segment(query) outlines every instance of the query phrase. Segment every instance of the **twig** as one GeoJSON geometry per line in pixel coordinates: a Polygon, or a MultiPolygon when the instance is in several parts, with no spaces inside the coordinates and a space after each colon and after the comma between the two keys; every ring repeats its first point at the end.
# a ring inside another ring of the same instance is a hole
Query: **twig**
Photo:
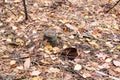
{"type": "Polygon", "coordinates": [[[7,9],[13,14],[16,16],[16,15],[11,9],[7,7],[2,4],[0,4],[1,5],[7,9]]]}
{"type": "Polygon", "coordinates": [[[21,0],[23,1],[24,10],[25,16],[25,20],[28,20],[28,14],[26,4],[25,0],[21,0]]]}
{"type": "MultiPolygon", "coordinates": [[[[108,77],[114,80],[120,80],[120,78],[115,77],[107,74],[98,70],[96,70],[90,67],[88,67],[84,65],[82,65],[84,68],[90,71],[92,71],[96,72],[96,73],[101,75],[105,77],[108,77]]],[[[73,64],[78,64],[72,61],[68,61],[73,64]]]]}
{"type": "Polygon", "coordinates": [[[108,77],[114,80],[120,80],[119,78],[112,76],[109,75],[103,72],[99,71],[94,71],[97,73],[103,76],[108,77]]]}
{"type": "Polygon", "coordinates": [[[110,9],[106,11],[106,13],[110,12],[120,1],[120,0],[118,0],[110,9]]]}

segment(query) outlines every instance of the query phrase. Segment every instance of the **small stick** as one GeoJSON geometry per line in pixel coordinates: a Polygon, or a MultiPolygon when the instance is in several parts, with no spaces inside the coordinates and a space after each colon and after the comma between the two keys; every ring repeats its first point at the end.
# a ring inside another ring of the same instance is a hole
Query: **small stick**
{"type": "Polygon", "coordinates": [[[28,20],[28,16],[26,4],[25,0],[21,0],[23,1],[24,11],[25,16],[25,20],[28,20]]]}
{"type": "Polygon", "coordinates": [[[10,12],[16,16],[16,14],[9,8],[4,5],[4,3],[2,4],[1,2],[0,5],[1,5],[5,8],[9,10],[10,12]]]}
{"type": "Polygon", "coordinates": [[[106,13],[110,12],[120,1],[120,0],[118,0],[110,9],[106,11],[106,13]]]}

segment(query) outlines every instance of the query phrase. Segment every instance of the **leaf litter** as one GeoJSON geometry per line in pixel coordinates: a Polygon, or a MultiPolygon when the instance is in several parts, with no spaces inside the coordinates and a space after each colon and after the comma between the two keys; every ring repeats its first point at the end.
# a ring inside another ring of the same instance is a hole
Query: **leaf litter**
{"type": "MultiPolygon", "coordinates": [[[[83,0],[79,1],[79,0],[37,0],[34,1],[28,0],[27,3],[29,18],[28,22],[24,20],[24,15],[23,8],[18,6],[22,6],[20,0],[11,0],[9,1],[5,0],[4,6],[0,6],[0,30],[1,28],[0,35],[0,74],[0,78],[4,80],[7,79],[17,79],[22,80],[26,79],[35,80],[88,80],[96,80],[98,79],[105,80],[109,79],[118,80],[120,79],[120,68],[119,70],[120,62],[119,58],[120,54],[120,15],[119,4],[112,10],[108,13],[103,13],[111,6],[107,4],[114,4],[113,0],[98,1],[90,0],[91,1],[83,0]]],[[[2,2],[0,0],[0,5],[2,2]]]]}

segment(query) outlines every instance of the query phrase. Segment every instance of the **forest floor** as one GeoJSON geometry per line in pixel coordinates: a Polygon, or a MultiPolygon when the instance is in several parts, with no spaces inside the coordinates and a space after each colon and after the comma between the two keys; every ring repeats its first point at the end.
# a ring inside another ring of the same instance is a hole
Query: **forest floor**
{"type": "Polygon", "coordinates": [[[8,1],[6,0],[6,4],[0,1],[0,80],[120,80],[120,13],[119,4],[108,13],[105,12],[116,3],[111,0],[108,5],[108,2],[97,0],[96,1],[92,0],[82,0],[78,3],[70,0],[72,2],[56,1],[58,0],[52,2],[48,0],[41,1],[39,0],[27,0],[27,7],[29,16],[28,20],[24,20],[25,17],[24,12],[24,8],[22,4],[21,0],[8,1]]]}

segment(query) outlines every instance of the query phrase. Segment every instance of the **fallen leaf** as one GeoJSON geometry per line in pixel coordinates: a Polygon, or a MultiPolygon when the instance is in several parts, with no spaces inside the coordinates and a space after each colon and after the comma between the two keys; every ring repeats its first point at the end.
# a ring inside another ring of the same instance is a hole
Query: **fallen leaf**
{"type": "Polygon", "coordinates": [[[53,47],[50,45],[48,45],[44,47],[44,50],[51,51],[53,50],[53,47]]]}
{"type": "Polygon", "coordinates": [[[118,55],[114,55],[112,56],[114,60],[115,59],[116,59],[120,56],[118,55]]]}
{"type": "Polygon", "coordinates": [[[16,61],[15,60],[11,60],[10,62],[10,66],[13,67],[16,65],[16,61]]]}
{"type": "Polygon", "coordinates": [[[99,68],[102,69],[104,68],[105,69],[111,68],[110,67],[108,63],[103,63],[105,64],[100,65],[99,68]]]}
{"type": "Polygon", "coordinates": [[[50,61],[44,60],[40,60],[40,62],[47,65],[47,64],[51,64],[50,61]]]}
{"type": "Polygon", "coordinates": [[[24,69],[27,70],[30,68],[30,64],[31,64],[30,58],[26,58],[28,59],[25,59],[24,65],[24,69]]]}
{"type": "Polygon", "coordinates": [[[43,80],[43,78],[41,77],[33,77],[35,78],[30,78],[30,80],[43,80]]]}
{"type": "Polygon", "coordinates": [[[85,78],[91,77],[91,74],[87,72],[85,72],[85,74],[84,72],[82,76],[85,78]]]}
{"type": "Polygon", "coordinates": [[[113,46],[114,45],[110,43],[112,42],[107,42],[104,44],[108,47],[112,48],[113,46]]]}
{"type": "Polygon", "coordinates": [[[100,53],[95,55],[99,58],[105,59],[107,56],[106,54],[100,53]]]}
{"type": "Polygon", "coordinates": [[[60,71],[60,69],[56,68],[50,67],[48,71],[49,73],[53,73],[51,72],[55,73],[59,73],[60,71]]]}
{"type": "Polygon", "coordinates": [[[8,38],[5,40],[10,43],[12,42],[12,39],[8,38]]]}
{"type": "Polygon", "coordinates": [[[109,58],[105,59],[105,62],[111,62],[112,60],[112,58],[109,58]]]}
{"type": "Polygon", "coordinates": [[[120,68],[120,61],[114,60],[113,59],[113,64],[118,67],[119,66],[120,68]]]}
{"type": "Polygon", "coordinates": [[[37,3],[34,3],[33,6],[37,8],[39,7],[37,3]]]}
{"type": "Polygon", "coordinates": [[[56,54],[60,53],[60,49],[58,47],[54,47],[53,49],[53,53],[56,54]]]}
{"type": "Polygon", "coordinates": [[[21,0],[14,0],[15,3],[17,3],[21,2],[21,0]]]}
{"type": "Polygon", "coordinates": [[[74,36],[72,35],[69,36],[70,39],[74,39],[74,36]]]}
{"type": "Polygon", "coordinates": [[[77,64],[73,67],[75,68],[73,69],[78,71],[82,69],[82,66],[79,64],[77,64]]]}
{"type": "Polygon", "coordinates": [[[65,19],[61,20],[58,21],[62,23],[64,24],[68,21],[65,19]]]}
{"type": "Polygon", "coordinates": [[[4,55],[0,57],[3,59],[8,59],[9,57],[9,55],[4,55]]]}
{"type": "Polygon", "coordinates": [[[0,27],[4,26],[2,25],[4,24],[0,22],[0,27]]]}
{"type": "Polygon", "coordinates": [[[50,55],[50,56],[52,60],[56,60],[58,58],[54,55],[50,55]]]}
{"type": "Polygon", "coordinates": [[[114,70],[115,72],[120,73],[120,68],[115,68],[114,70]]]}
{"type": "Polygon", "coordinates": [[[119,30],[119,26],[115,26],[113,27],[115,30],[119,30]]]}
{"type": "Polygon", "coordinates": [[[120,50],[120,45],[115,48],[119,50],[120,50]]]}
{"type": "Polygon", "coordinates": [[[63,49],[67,48],[68,46],[64,44],[63,47],[63,49]]]}
{"type": "Polygon", "coordinates": [[[39,76],[41,72],[39,71],[32,71],[31,74],[31,76],[39,76]]]}
{"type": "Polygon", "coordinates": [[[15,30],[18,28],[16,26],[12,26],[12,29],[15,30]]]}
{"type": "Polygon", "coordinates": [[[78,28],[68,23],[64,25],[70,30],[77,31],[78,31],[78,28]]]}
{"type": "Polygon", "coordinates": [[[23,20],[24,18],[24,16],[22,14],[21,17],[20,15],[16,21],[17,22],[19,22],[23,20]]]}
{"type": "Polygon", "coordinates": [[[93,40],[89,42],[90,44],[96,48],[100,48],[100,46],[95,42],[97,41],[93,40]]]}
{"type": "Polygon", "coordinates": [[[102,37],[101,33],[102,33],[101,29],[97,28],[96,27],[93,31],[93,35],[100,38],[102,37]]]}
{"type": "Polygon", "coordinates": [[[64,58],[66,58],[72,60],[73,60],[78,56],[77,49],[72,47],[67,47],[69,48],[66,48],[60,52],[60,56],[64,58]]]}
{"type": "Polygon", "coordinates": [[[17,66],[16,68],[20,70],[23,70],[24,69],[23,66],[17,66]]]}
{"type": "Polygon", "coordinates": [[[18,43],[20,45],[24,45],[24,41],[23,40],[18,38],[17,40],[16,38],[16,43],[18,43]]]}
{"type": "Polygon", "coordinates": [[[72,75],[67,73],[68,74],[64,74],[64,79],[62,80],[72,80],[73,76],[72,75]]]}

